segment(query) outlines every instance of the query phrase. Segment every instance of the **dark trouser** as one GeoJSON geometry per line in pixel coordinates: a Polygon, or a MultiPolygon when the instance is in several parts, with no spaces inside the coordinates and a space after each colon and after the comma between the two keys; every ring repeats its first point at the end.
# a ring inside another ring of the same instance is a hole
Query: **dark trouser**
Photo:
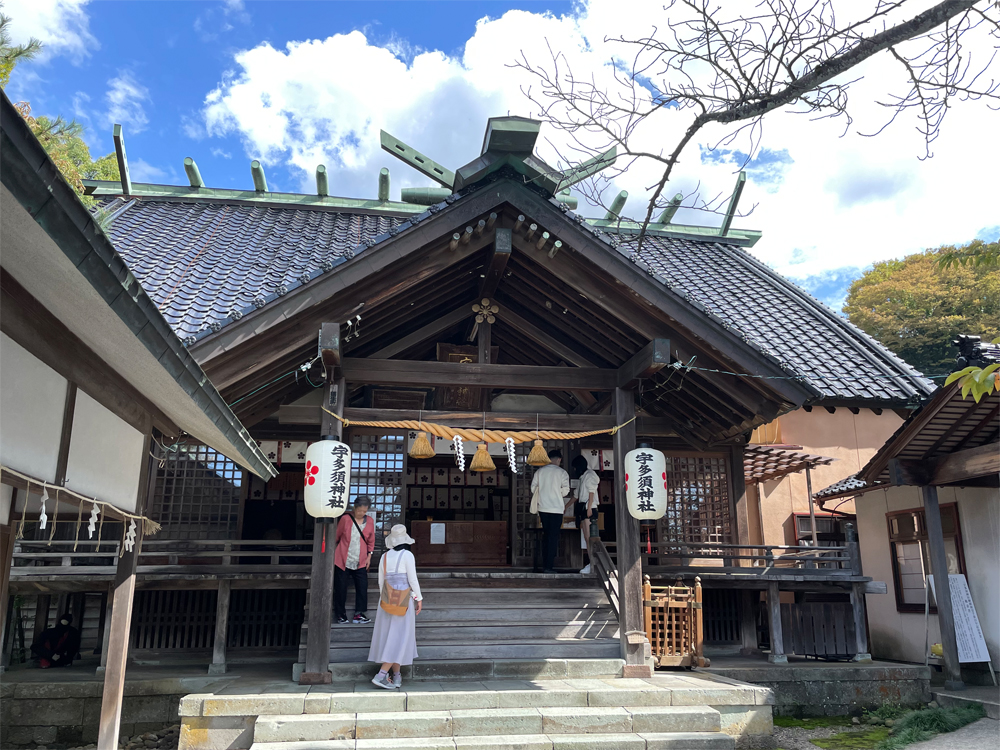
{"type": "Polygon", "coordinates": [[[368,572],[366,568],[345,570],[335,566],[334,577],[334,615],[338,618],[347,618],[346,609],[347,589],[350,579],[353,579],[355,590],[355,613],[366,613],[367,607],[368,579],[368,572]]]}
{"type": "Polygon", "coordinates": [[[543,570],[548,570],[553,569],[555,560],[558,550],[560,531],[563,520],[563,514],[557,513],[540,512],[539,515],[541,519],[542,527],[543,570]]]}

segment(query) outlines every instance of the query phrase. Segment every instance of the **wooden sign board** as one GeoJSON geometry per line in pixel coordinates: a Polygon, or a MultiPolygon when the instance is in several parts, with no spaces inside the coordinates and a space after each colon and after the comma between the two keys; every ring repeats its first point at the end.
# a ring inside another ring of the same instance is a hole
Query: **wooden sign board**
{"type": "MultiPolygon", "coordinates": [[[[962,574],[949,574],[949,580],[959,659],[960,663],[990,662],[990,657],[966,577],[962,574]]],[[[928,575],[926,580],[933,596],[934,590],[934,575],[928,575]]]]}

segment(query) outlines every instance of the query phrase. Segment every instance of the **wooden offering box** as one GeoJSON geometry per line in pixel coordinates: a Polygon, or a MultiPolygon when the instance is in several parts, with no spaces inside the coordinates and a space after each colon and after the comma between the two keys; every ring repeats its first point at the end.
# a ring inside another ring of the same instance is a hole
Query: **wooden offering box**
{"type": "Polygon", "coordinates": [[[411,521],[411,533],[416,543],[413,548],[418,567],[487,567],[507,565],[508,525],[506,521],[411,521]],[[431,544],[432,526],[444,526],[444,544],[431,544]]]}

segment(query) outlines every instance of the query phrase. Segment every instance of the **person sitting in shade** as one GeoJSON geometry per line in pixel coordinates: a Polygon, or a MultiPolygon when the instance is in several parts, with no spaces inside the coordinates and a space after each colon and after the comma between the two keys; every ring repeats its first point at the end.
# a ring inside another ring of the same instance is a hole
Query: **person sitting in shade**
{"type": "Polygon", "coordinates": [[[57,625],[41,632],[32,644],[31,651],[39,659],[39,665],[41,669],[69,667],[79,652],[81,638],[79,631],[71,625],[73,616],[67,613],[59,618],[57,625]]]}
{"type": "Polygon", "coordinates": [[[550,463],[537,470],[532,478],[531,487],[532,493],[538,492],[538,513],[542,526],[543,573],[555,573],[554,564],[558,550],[559,538],[564,515],[572,498],[567,503],[566,498],[570,491],[569,476],[565,469],[561,468],[562,454],[557,448],[548,452],[550,463]]]}
{"type": "Polygon", "coordinates": [[[370,497],[362,495],[355,499],[353,509],[341,517],[337,527],[334,561],[334,611],[337,623],[346,624],[352,621],[347,618],[346,601],[349,581],[353,581],[355,592],[355,613],[353,618],[353,624],[366,624],[371,622],[367,615],[368,567],[375,544],[375,521],[367,515],[371,502],[370,497]]]}

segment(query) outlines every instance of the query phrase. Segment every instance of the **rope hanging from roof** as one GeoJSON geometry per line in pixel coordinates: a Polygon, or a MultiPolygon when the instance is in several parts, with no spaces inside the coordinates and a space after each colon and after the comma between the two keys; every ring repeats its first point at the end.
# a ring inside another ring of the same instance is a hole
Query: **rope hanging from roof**
{"type": "Polygon", "coordinates": [[[492,443],[505,443],[509,438],[516,444],[538,439],[547,440],[567,440],[583,438],[601,434],[613,434],[636,419],[634,417],[622,424],[610,428],[580,432],[565,432],[545,430],[521,431],[514,431],[483,429],[454,428],[443,425],[415,420],[375,421],[348,420],[323,407],[324,411],[337,419],[346,427],[353,425],[358,426],[405,429],[424,431],[448,440],[453,440],[455,436],[460,436],[463,440],[492,443]]]}

